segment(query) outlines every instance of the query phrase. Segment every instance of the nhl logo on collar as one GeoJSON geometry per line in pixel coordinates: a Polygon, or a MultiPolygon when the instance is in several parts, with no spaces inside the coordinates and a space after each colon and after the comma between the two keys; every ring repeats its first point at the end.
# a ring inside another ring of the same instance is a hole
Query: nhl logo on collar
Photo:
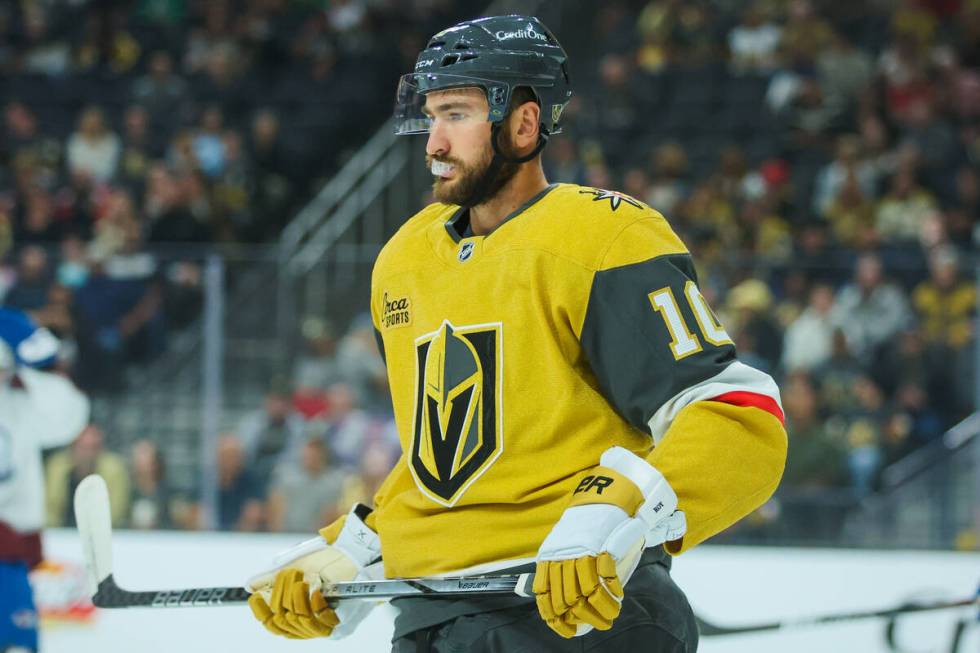
{"type": "Polygon", "coordinates": [[[465,262],[471,258],[473,254],[475,245],[472,241],[468,241],[461,244],[458,252],[457,257],[460,262],[465,262]]]}

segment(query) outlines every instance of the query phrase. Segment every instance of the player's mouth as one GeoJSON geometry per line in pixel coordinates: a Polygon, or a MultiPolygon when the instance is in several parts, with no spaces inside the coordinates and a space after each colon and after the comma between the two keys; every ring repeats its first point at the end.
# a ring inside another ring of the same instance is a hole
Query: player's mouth
{"type": "Polygon", "coordinates": [[[430,170],[433,175],[445,179],[453,177],[455,173],[455,166],[449,163],[436,160],[432,160],[430,170]]]}

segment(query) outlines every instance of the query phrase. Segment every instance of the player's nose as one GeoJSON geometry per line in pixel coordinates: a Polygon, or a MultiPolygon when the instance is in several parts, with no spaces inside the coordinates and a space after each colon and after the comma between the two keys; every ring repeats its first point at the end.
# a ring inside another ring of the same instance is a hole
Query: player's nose
{"type": "Polygon", "coordinates": [[[430,129],[426,146],[426,153],[430,156],[441,156],[447,154],[449,150],[449,144],[448,140],[445,136],[444,132],[439,126],[437,122],[430,129]]]}

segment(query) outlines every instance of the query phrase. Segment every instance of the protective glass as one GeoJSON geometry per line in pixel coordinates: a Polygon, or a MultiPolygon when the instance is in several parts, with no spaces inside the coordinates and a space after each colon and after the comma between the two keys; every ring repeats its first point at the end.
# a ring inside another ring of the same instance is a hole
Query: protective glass
{"type": "Polygon", "coordinates": [[[396,135],[428,133],[431,126],[431,120],[422,110],[425,104],[425,97],[428,92],[457,88],[475,87],[480,88],[486,93],[489,105],[488,121],[496,122],[504,117],[510,94],[510,87],[506,84],[496,81],[465,76],[439,73],[409,73],[401,77],[398,85],[394,113],[396,135]]]}

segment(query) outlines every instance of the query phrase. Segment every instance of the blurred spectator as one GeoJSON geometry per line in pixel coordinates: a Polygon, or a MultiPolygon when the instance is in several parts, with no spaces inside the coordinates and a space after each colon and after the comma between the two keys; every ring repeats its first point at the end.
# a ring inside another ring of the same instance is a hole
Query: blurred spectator
{"type": "Polygon", "coordinates": [[[18,258],[18,264],[14,283],[3,298],[4,305],[28,311],[32,311],[43,307],[47,302],[48,290],[52,282],[52,275],[45,250],[37,246],[29,246],[22,249],[18,258]]]}
{"type": "MultiPolygon", "coordinates": [[[[618,166],[624,162],[640,126],[645,108],[649,106],[651,101],[645,86],[633,83],[633,65],[629,58],[618,54],[605,54],[599,63],[599,88],[593,98],[595,105],[594,116],[601,116],[601,122],[595,126],[602,132],[603,152],[608,164],[618,166]]],[[[610,187],[610,184],[601,185],[589,184],[598,187],[610,187]]]]}
{"type": "Polygon", "coordinates": [[[135,529],[150,530],[193,527],[197,519],[196,510],[190,504],[180,498],[173,489],[168,478],[162,454],[155,443],[147,439],[142,439],[134,443],[131,452],[131,466],[132,488],[128,526],[135,529]]]}
{"type": "Polygon", "coordinates": [[[74,235],[69,235],[61,241],[60,263],[57,268],[56,274],[57,282],[69,289],[76,289],[84,285],[87,280],[89,272],[85,241],[74,235]]]}
{"type": "MultiPolygon", "coordinates": [[[[14,100],[6,104],[4,112],[4,128],[3,137],[0,141],[0,160],[7,165],[12,165],[19,154],[36,160],[44,158],[46,149],[51,149],[51,144],[39,130],[37,116],[28,106],[21,102],[14,100]]],[[[54,146],[56,153],[61,147],[55,142],[54,146]]]]}
{"type": "Polygon", "coordinates": [[[117,251],[94,242],[88,254],[93,268],[84,285],[75,292],[75,299],[79,320],[79,344],[83,374],[80,382],[108,391],[122,389],[120,374],[125,363],[148,360],[162,351],[163,345],[162,293],[155,256],[143,249],[138,225],[132,220],[122,223],[122,240],[117,251]]]}
{"type": "Polygon", "coordinates": [[[789,226],[772,208],[770,202],[762,199],[742,201],[738,219],[739,225],[742,231],[742,247],[748,254],[770,262],[788,262],[792,252],[792,239],[789,226]]]}
{"type": "Polygon", "coordinates": [[[254,240],[272,236],[283,227],[288,217],[286,213],[291,200],[293,166],[285,149],[280,131],[280,120],[272,110],[261,110],[253,118],[247,150],[255,172],[255,182],[252,187],[249,203],[256,215],[261,217],[261,223],[255,225],[251,235],[254,240]]]}
{"type": "Polygon", "coordinates": [[[809,376],[803,372],[790,375],[783,385],[782,392],[788,430],[793,434],[790,440],[786,466],[782,482],[782,487],[796,489],[832,488],[846,486],[847,477],[845,458],[845,451],[840,442],[829,434],[819,413],[818,395],[809,376]]]}
{"type": "MultiPolygon", "coordinates": [[[[762,369],[775,370],[781,356],[782,346],[782,337],[779,327],[769,313],[773,301],[771,291],[763,281],[756,279],[748,279],[734,287],[729,291],[727,307],[729,318],[723,322],[736,339],[736,344],[741,343],[748,345],[747,349],[757,354],[761,358],[753,363],[762,369]]],[[[742,346],[738,353],[742,357],[742,346]]]]}
{"type": "Polygon", "coordinates": [[[330,408],[324,437],[328,450],[339,465],[352,469],[357,467],[372,426],[371,421],[365,412],[358,408],[355,395],[350,386],[345,383],[334,383],[327,390],[327,397],[330,408]]]}
{"type": "Polygon", "coordinates": [[[857,136],[849,134],[838,137],[836,144],[836,158],[820,170],[815,182],[813,201],[813,209],[816,214],[826,216],[833,203],[839,196],[846,183],[852,179],[857,185],[862,197],[871,198],[875,196],[878,182],[877,171],[873,165],[861,157],[861,144],[857,136]]]}
{"type": "Polygon", "coordinates": [[[839,98],[826,95],[818,79],[808,74],[801,76],[797,90],[779,116],[781,123],[779,129],[786,137],[788,147],[792,150],[816,154],[828,133],[841,127],[845,108],[839,98]]]}
{"type": "Polygon", "coordinates": [[[828,94],[839,98],[845,103],[854,102],[866,89],[874,74],[874,65],[870,56],[859,48],[840,30],[836,30],[831,34],[830,47],[820,50],[816,55],[816,64],[821,86],[828,94]]]}
{"type": "MultiPolygon", "coordinates": [[[[737,202],[747,197],[747,185],[749,173],[745,153],[741,147],[735,144],[728,144],[721,149],[718,155],[718,166],[714,181],[718,186],[719,192],[731,202],[737,202]]],[[[767,179],[764,171],[760,170],[761,183],[768,184],[773,180],[767,179]]],[[[765,195],[765,190],[753,197],[758,200],[765,195]]]]}
{"type": "Polygon", "coordinates": [[[219,2],[206,5],[202,8],[203,20],[190,31],[183,64],[186,71],[190,73],[200,73],[206,68],[209,58],[218,48],[230,46],[233,42],[231,30],[231,21],[230,8],[228,4],[219,2]]]}
{"type": "Polygon", "coordinates": [[[195,262],[187,261],[174,261],[167,267],[166,276],[167,283],[164,287],[164,312],[168,329],[180,329],[188,326],[199,314],[203,300],[202,277],[201,266],[195,262]]]}
{"type": "Polygon", "coordinates": [[[62,234],[62,225],[54,220],[54,209],[51,199],[44,191],[39,190],[32,193],[25,198],[25,203],[23,219],[16,229],[14,234],[15,242],[50,245],[58,241],[62,234]]]}
{"type": "Polygon", "coordinates": [[[242,78],[242,70],[246,61],[235,43],[229,40],[216,43],[208,49],[202,75],[192,77],[192,95],[200,106],[218,106],[229,121],[237,123],[252,102],[249,91],[242,78]]]}
{"type": "Polygon", "coordinates": [[[132,192],[142,194],[145,184],[145,180],[151,161],[158,153],[152,137],[149,114],[145,108],[139,105],[132,105],[126,109],[124,116],[124,126],[120,164],[117,180],[132,192]]]}
{"type": "MultiPolygon", "coordinates": [[[[219,175],[212,181],[211,196],[216,217],[216,235],[219,240],[229,242],[251,237],[258,232],[258,225],[251,223],[263,221],[267,216],[261,216],[249,204],[249,192],[251,164],[247,157],[240,134],[233,130],[225,130],[220,135],[223,164],[219,175]]],[[[269,216],[274,220],[276,216],[269,216]]]]}
{"type": "MultiPolygon", "coordinates": [[[[293,377],[302,398],[311,395],[320,396],[325,389],[342,378],[337,357],[337,348],[335,327],[326,319],[310,316],[302,321],[301,327],[304,349],[298,358],[295,367],[293,377]]],[[[305,416],[309,418],[326,409],[326,404],[314,407],[299,407],[305,416]]]]}
{"type": "Polygon", "coordinates": [[[247,468],[242,444],[234,434],[223,434],[217,442],[218,502],[218,511],[217,522],[219,530],[257,531],[262,528],[265,518],[265,508],[263,498],[264,486],[251,470],[247,468]]]}
{"type": "Polygon", "coordinates": [[[902,168],[892,178],[889,192],[880,200],[875,213],[875,226],[878,232],[886,242],[907,242],[916,240],[927,217],[937,209],[933,196],[916,182],[914,172],[908,168],[902,168]]]}
{"type": "Polygon", "coordinates": [[[186,81],[174,74],[172,59],[166,51],[156,51],[150,55],[147,67],[147,73],[134,81],[131,88],[131,97],[134,102],[145,108],[149,115],[152,125],[158,129],[172,128],[178,120],[186,116],[187,104],[190,98],[186,81]]]}
{"type": "Polygon", "coordinates": [[[953,177],[951,168],[958,155],[958,146],[956,136],[951,125],[943,116],[937,114],[932,101],[924,99],[913,103],[908,107],[900,142],[904,146],[914,148],[919,155],[918,159],[920,171],[929,184],[933,188],[942,196],[949,196],[953,191],[953,184],[948,183],[953,177]]]}
{"type": "Polygon", "coordinates": [[[365,447],[359,462],[357,473],[351,475],[345,485],[343,497],[340,501],[340,506],[350,506],[358,502],[371,505],[376,494],[396,463],[398,456],[380,442],[372,442],[365,447]]]}
{"type": "Polygon", "coordinates": [[[66,147],[68,168],[71,174],[101,182],[108,182],[115,175],[121,152],[121,144],[118,136],[107,128],[102,110],[93,106],[83,111],[79,119],[77,131],[70,136],[66,147]]]}
{"type": "Polygon", "coordinates": [[[61,341],[58,358],[56,366],[59,371],[68,372],[73,368],[77,351],[77,344],[72,304],[72,297],[70,289],[58,282],[49,287],[47,304],[31,313],[38,325],[46,327],[54,333],[61,341]]]}
{"type": "Polygon", "coordinates": [[[149,224],[148,242],[153,243],[206,242],[210,239],[210,228],[190,211],[187,184],[183,184],[161,163],[154,163],[148,172],[144,206],[144,212],[149,224]]]}
{"type": "Polygon", "coordinates": [[[831,354],[829,359],[815,371],[814,376],[818,383],[822,407],[828,415],[846,414],[853,411],[856,406],[856,400],[852,392],[853,387],[859,377],[864,373],[862,367],[848,348],[847,340],[843,332],[838,328],[833,332],[831,354]]]}
{"type": "Polygon", "coordinates": [[[340,504],[347,477],[341,470],[329,466],[329,458],[322,438],[315,436],[308,438],[302,445],[298,467],[294,461],[285,462],[277,467],[270,486],[268,502],[268,530],[301,533],[315,531],[332,522],[346,510],[340,504]]]}
{"type": "Polygon", "coordinates": [[[834,327],[832,316],[834,297],[832,288],[824,284],[816,284],[811,288],[808,306],[799,317],[786,328],[782,359],[782,367],[788,371],[812,371],[824,364],[831,357],[834,327]]]}
{"type": "Polygon", "coordinates": [[[369,411],[390,411],[390,404],[388,398],[388,379],[385,364],[379,349],[370,315],[363,313],[354,318],[347,333],[340,342],[336,359],[338,376],[352,389],[357,405],[369,411]]]}
{"type": "Polygon", "coordinates": [[[216,106],[209,106],[204,111],[201,117],[199,128],[193,137],[193,143],[194,157],[203,173],[210,178],[219,177],[224,169],[226,156],[222,134],[224,119],[221,109],[216,106]]]}
{"type": "Polygon", "coordinates": [[[22,23],[24,44],[22,45],[24,53],[22,65],[25,72],[54,76],[59,76],[67,72],[71,59],[71,53],[69,45],[63,34],[56,32],[52,33],[49,17],[43,4],[39,3],[28,3],[23,5],[22,23]]]}
{"type": "Polygon", "coordinates": [[[140,59],[141,51],[139,42],[126,30],[126,14],[114,8],[106,7],[99,11],[82,14],[81,36],[73,51],[75,68],[79,71],[105,72],[118,75],[129,73],[140,59]]]}
{"type": "Polygon", "coordinates": [[[740,23],[729,32],[728,39],[732,68],[738,72],[764,72],[772,70],[775,66],[777,53],[782,35],[781,27],[768,21],[764,14],[762,2],[756,1],[743,11],[740,23]]]}
{"type": "Polygon", "coordinates": [[[865,242],[877,240],[874,223],[874,204],[863,191],[857,175],[852,171],[848,172],[835,196],[822,213],[830,224],[834,236],[838,244],[845,247],[855,247],[865,242]]]}
{"type": "Polygon", "coordinates": [[[881,427],[886,417],[886,409],[882,392],[874,382],[866,376],[859,376],[850,389],[856,399],[856,407],[851,413],[836,418],[831,422],[838,423],[842,428],[842,436],[847,448],[847,466],[849,471],[851,487],[858,498],[867,496],[875,486],[878,474],[883,464],[881,427]]]}
{"type": "Polygon", "coordinates": [[[570,138],[557,138],[552,140],[544,151],[544,164],[548,174],[548,178],[562,183],[583,183],[585,174],[583,164],[577,154],[575,142],[570,138]]]}
{"type": "Polygon", "coordinates": [[[899,287],[884,280],[881,262],[877,255],[869,253],[861,256],[857,261],[853,281],[845,285],[837,294],[833,311],[835,324],[844,332],[850,349],[859,360],[871,360],[878,348],[885,344],[897,333],[903,329],[911,317],[906,297],[899,287]]]}
{"type": "Polygon", "coordinates": [[[303,417],[292,408],[290,386],[282,377],[273,377],[265,396],[262,409],[247,414],[240,423],[237,431],[246,460],[247,466],[264,492],[277,465],[287,461],[295,466],[298,459],[298,450],[303,437],[304,427],[303,417]]]}
{"type": "Polygon", "coordinates": [[[647,195],[638,198],[666,215],[670,215],[678,204],[687,198],[690,191],[690,183],[687,178],[688,172],[688,158],[683,148],[679,143],[671,142],[659,146],[654,152],[652,160],[653,176],[647,195]]]}
{"type": "Polygon", "coordinates": [[[921,324],[927,344],[947,350],[949,355],[955,356],[962,352],[971,341],[974,331],[973,326],[976,315],[976,282],[960,279],[958,255],[952,248],[946,247],[933,252],[929,260],[930,278],[915,287],[912,294],[912,305],[921,324]]]}
{"type": "Polygon", "coordinates": [[[900,123],[904,121],[908,107],[919,101],[929,101],[935,94],[936,90],[929,75],[933,62],[927,45],[915,36],[907,33],[898,33],[889,46],[884,49],[878,59],[878,68],[885,85],[885,107],[889,117],[894,121],[900,123]]]}
{"type": "MultiPolygon", "coordinates": [[[[886,422],[886,428],[896,429],[896,433],[891,436],[897,440],[907,439],[912,450],[935,441],[941,437],[946,426],[928,400],[926,388],[918,382],[909,380],[900,385],[895,394],[895,405],[891,414],[886,422]]],[[[900,452],[890,448],[886,454],[893,461],[900,452]]]]}
{"type": "Polygon", "coordinates": [[[46,462],[46,510],[48,526],[72,527],[76,525],[73,507],[73,498],[75,490],[82,479],[91,474],[98,474],[105,479],[109,492],[112,522],[116,526],[125,525],[129,513],[130,481],[125,462],[122,457],[104,448],[104,436],[102,430],[94,424],[89,424],[69,447],[52,455],[46,462]]]}

